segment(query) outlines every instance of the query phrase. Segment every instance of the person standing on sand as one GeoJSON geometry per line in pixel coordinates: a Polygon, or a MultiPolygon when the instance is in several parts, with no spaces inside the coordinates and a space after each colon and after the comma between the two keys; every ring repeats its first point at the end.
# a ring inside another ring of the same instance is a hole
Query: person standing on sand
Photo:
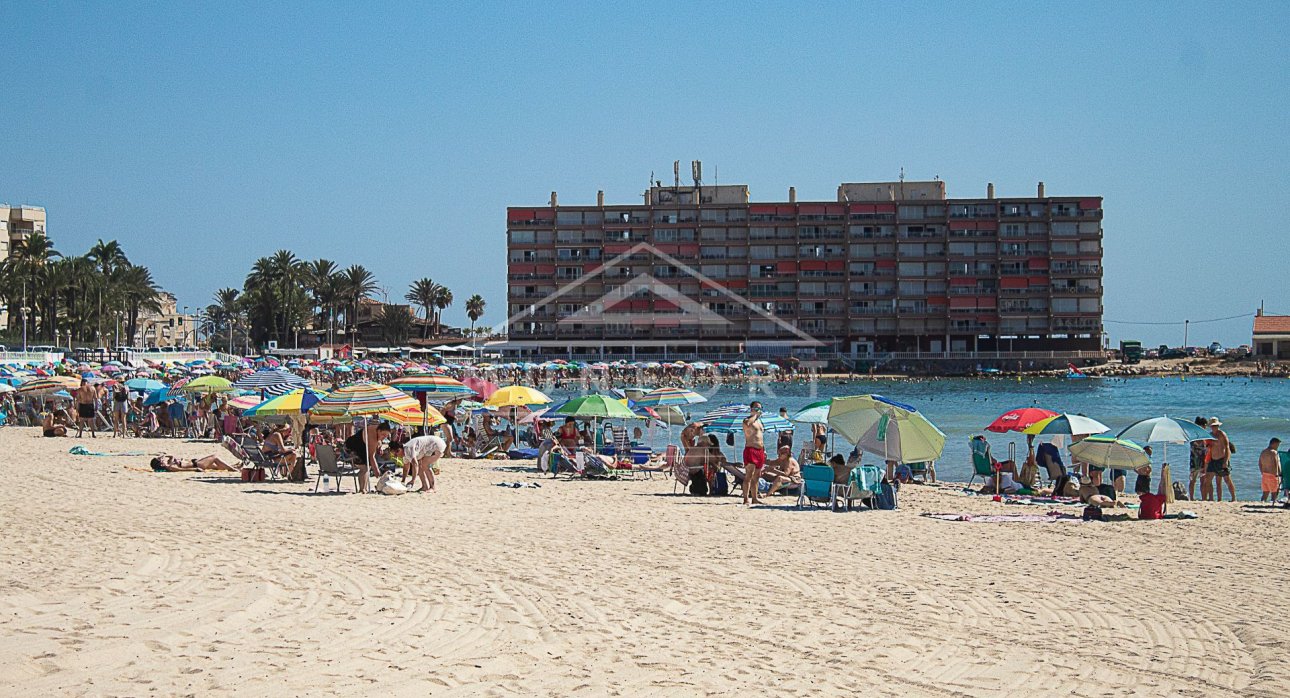
{"type": "MultiPolygon", "coordinates": [[[[1207,451],[1207,441],[1199,440],[1190,443],[1190,461],[1188,495],[1190,500],[1196,500],[1195,488],[1198,480],[1201,481],[1201,499],[1208,499],[1209,479],[1204,475],[1205,467],[1205,459],[1207,451]]],[[[1207,425],[1207,420],[1203,417],[1197,416],[1194,423],[1204,429],[1207,425]]]]}
{"type": "Polygon", "coordinates": [[[1280,488],[1280,457],[1276,448],[1281,444],[1280,439],[1273,437],[1265,450],[1261,452],[1258,463],[1261,475],[1261,501],[1269,501],[1276,503],[1277,494],[1280,488]]]}
{"type": "Polygon", "coordinates": [[[77,438],[81,438],[87,425],[92,437],[96,439],[96,402],[98,398],[98,392],[84,377],[75,393],[75,397],[77,404],[77,425],[78,431],[77,438]]]}
{"type": "Polygon", "coordinates": [[[761,422],[762,407],[760,402],[754,401],[750,404],[751,412],[743,421],[743,430],[745,442],[743,457],[746,471],[743,483],[743,505],[760,504],[759,484],[762,470],[767,462],[764,446],[764,428],[761,422]]]}
{"type": "Polygon", "coordinates": [[[1211,417],[1208,423],[1213,439],[1208,442],[1208,450],[1206,456],[1206,475],[1212,479],[1213,487],[1213,501],[1221,501],[1223,482],[1227,483],[1231,497],[1230,501],[1235,501],[1235,491],[1230,475],[1230,458],[1234,450],[1225,432],[1221,429],[1222,423],[1217,417],[1211,417]]]}

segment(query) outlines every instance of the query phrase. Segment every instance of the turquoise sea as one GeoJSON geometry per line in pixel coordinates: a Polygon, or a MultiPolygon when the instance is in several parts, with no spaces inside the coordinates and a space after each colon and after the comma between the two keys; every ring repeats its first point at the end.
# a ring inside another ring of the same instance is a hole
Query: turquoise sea
{"type": "MultiPolygon", "coordinates": [[[[711,407],[759,398],[768,412],[786,406],[791,413],[813,401],[828,397],[876,393],[917,407],[948,436],[944,455],[936,466],[940,479],[966,481],[972,473],[967,441],[1000,414],[1016,407],[1034,405],[1061,412],[1080,413],[1097,419],[1117,431],[1140,419],[1165,415],[1191,420],[1198,416],[1218,416],[1238,451],[1233,457],[1233,477],[1239,499],[1259,499],[1258,455],[1275,435],[1290,444],[1290,379],[1196,377],[1183,379],[1176,376],[1163,378],[1096,378],[1080,381],[1032,378],[985,378],[973,379],[821,381],[817,383],[777,383],[766,385],[736,383],[694,388],[708,397],[710,402],[692,406],[688,413],[697,417],[711,407]]],[[[1016,434],[987,434],[997,458],[1005,458],[1008,442],[1016,442],[1019,456],[1024,457],[1026,437],[1016,434]]],[[[1186,446],[1169,446],[1169,456],[1174,480],[1187,479],[1186,446]]],[[[803,425],[796,430],[795,452],[809,435],[809,426],[803,425]]],[[[741,442],[727,449],[727,456],[737,461],[741,442]]],[[[573,395],[570,390],[550,390],[557,399],[573,395]]],[[[1155,445],[1155,463],[1164,461],[1164,449],[1155,445]]],[[[661,431],[654,436],[655,446],[666,442],[667,434],[661,431]]],[[[850,450],[838,439],[836,450],[850,450]]]]}

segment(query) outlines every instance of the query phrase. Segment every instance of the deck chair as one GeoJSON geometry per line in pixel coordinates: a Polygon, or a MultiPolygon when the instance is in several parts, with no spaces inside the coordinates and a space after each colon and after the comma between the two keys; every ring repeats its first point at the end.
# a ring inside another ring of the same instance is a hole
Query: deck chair
{"type": "Polygon", "coordinates": [[[607,464],[601,456],[588,447],[582,447],[575,455],[575,460],[581,464],[579,470],[582,477],[597,478],[621,477],[632,474],[630,470],[618,469],[615,465],[607,464]]]}
{"type": "Polygon", "coordinates": [[[253,436],[245,435],[239,437],[238,443],[253,467],[264,469],[269,476],[275,479],[281,476],[282,466],[276,461],[263,452],[258,441],[253,436]]]}
{"type": "Polygon", "coordinates": [[[686,494],[688,491],[690,476],[690,471],[683,458],[674,450],[674,446],[669,446],[669,453],[665,455],[665,461],[669,456],[673,456],[670,462],[674,483],[673,494],[678,494],[678,486],[681,494],[686,494]]]}
{"type": "Polygon", "coordinates": [[[337,483],[337,493],[342,490],[342,478],[351,475],[354,479],[355,492],[359,491],[359,482],[360,468],[354,465],[340,462],[334,445],[318,444],[313,448],[318,469],[314,492],[316,493],[324,476],[334,477],[337,483]]]}
{"type": "Polygon", "coordinates": [[[935,461],[929,461],[918,463],[909,463],[905,464],[910,469],[911,479],[925,483],[929,482],[929,478],[934,481],[935,477],[935,461]]]}
{"type": "Polygon", "coordinates": [[[835,507],[834,486],[834,472],[830,466],[823,464],[809,464],[801,468],[802,481],[797,504],[798,508],[803,508],[808,504],[818,505],[825,504],[831,508],[835,507]]]}
{"type": "Polygon", "coordinates": [[[1281,479],[1280,486],[1283,499],[1283,502],[1290,504],[1290,452],[1280,452],[1279,455],[1281,470],[1281,479]]]}
{"type": "Polygon", "coordinates": [[[837,497],[839,501],[845,505],[846,509],[850,510],[853,502],[869,503],[870,508],[877,508],[871,500],[877,493],[876,489],[880,484],[885,474],[884,468],[874,465],[859,465],[852,469],[845,487],[839,487],[837,497]]]}
{"type": "Polygon", "coordinates": [[[632,447],[628,432],[625,426],[611,426],[612,432],[612,451],[614,455],[620,458],[630,458],[632,447]]]}
{"type": "Polygon", "coordinates": [[[970,439],[969,444],[972,456],[973,474],[969,481],[967,487],[971,486],[976,477],[988,478],[994,475],[993,459],[988,441],[981,437],[974,437],[970,439]]]}

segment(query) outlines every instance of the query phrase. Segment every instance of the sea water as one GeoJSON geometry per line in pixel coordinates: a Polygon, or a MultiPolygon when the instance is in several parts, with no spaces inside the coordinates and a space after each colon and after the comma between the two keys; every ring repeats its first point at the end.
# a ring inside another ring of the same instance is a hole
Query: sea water
{"type": "MultiPolygon", "coordinates": [[[[1025,459],[1025,436],[1017,433],[996,434],[984,432],[984,428],[1002,413],[1018,407],[1033,406],[1092,417],[1111,427],[1112,434],[1141,419],[1166,415],[1192,421],[1198,416],[1219,418],[1238,452],[1232,457],[1232,476],[1240,500],[1258,499],[1261,491],[1257,458],[1273,436],[1290,445],[1290,379],[1173,377],[1063,379],[1017,378],[848,380],[822,379],[816,382],[783,382],[760,384],[731,381],[718,386],[695,386],[709,401],[684,408],[695,419],[714,406],[760,400],[766,413],[776,413],[782,405],[791,414],[810,403],[824,398],[873,393],[916,407],[947,435],[945,450],[936,467],[939,479],[966,481],[973,475],[968,442],[973,434],[986,433],[996,458],[1005,459],[1009,443],[1015,443],[1018,459],[1025,459]]],[[[1173,479],[1187,482],[1189,454],[1188,446],[1170,444],[1167,449],[1173,479]]],[[[668,431],[656,426],[648,440],[657,448],[678,437],[679,426],[668,431]]],[[[799,425],[795,431],[794,454],[810,436],[810,425],[799,425]]],[[[729,459],[739,461],[743,443],[737,434],[735,447],[726,446],[723,434],[722,444],[729,459]]],[[[1153,444],[1155,470],[1165,459],[1166,447],[1153,444]]],[[[840,437],[834,437],[834,451],[851,450],[840,437]]],[[[568,390],[550,391],[557,400],[574,395],[568,390]]],[[[866,462],[879,462],[877,456],[866,456],[866,462]]]]}

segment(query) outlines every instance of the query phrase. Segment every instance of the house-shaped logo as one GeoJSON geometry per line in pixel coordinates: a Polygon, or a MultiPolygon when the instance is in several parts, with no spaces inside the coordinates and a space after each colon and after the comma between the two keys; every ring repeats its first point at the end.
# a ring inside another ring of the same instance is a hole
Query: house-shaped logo
{"type": "MultiPolygon", "coordinates": [[[[559,325],[651,325],[719,327],[733,325],[730,320],[680,291],[674,285],[647,273],[640,273],[591,302],[557,320],[559,325]],[[655,302],[642,304],[653,308],[643,311],[632,301],[644,299],[653,295],[655,302]]],[[[749,319],[763,319],[782,330],[775,339],[762,343],[804,347],[825,346],[822,342],[690,266],[646,242],[640,242],[588,273],[560,287],[550,294],[507,319],[507,328],[532,316],[537,309],[551,305],[596,278],[611,276],[616,270],[630,276],[630,267],[640,261],[640,255],[652,256],[676,270],[676,277],[685,276],[698,281],[701,289],[710,289],[735,307],[747,309],[749,319]]]]}

